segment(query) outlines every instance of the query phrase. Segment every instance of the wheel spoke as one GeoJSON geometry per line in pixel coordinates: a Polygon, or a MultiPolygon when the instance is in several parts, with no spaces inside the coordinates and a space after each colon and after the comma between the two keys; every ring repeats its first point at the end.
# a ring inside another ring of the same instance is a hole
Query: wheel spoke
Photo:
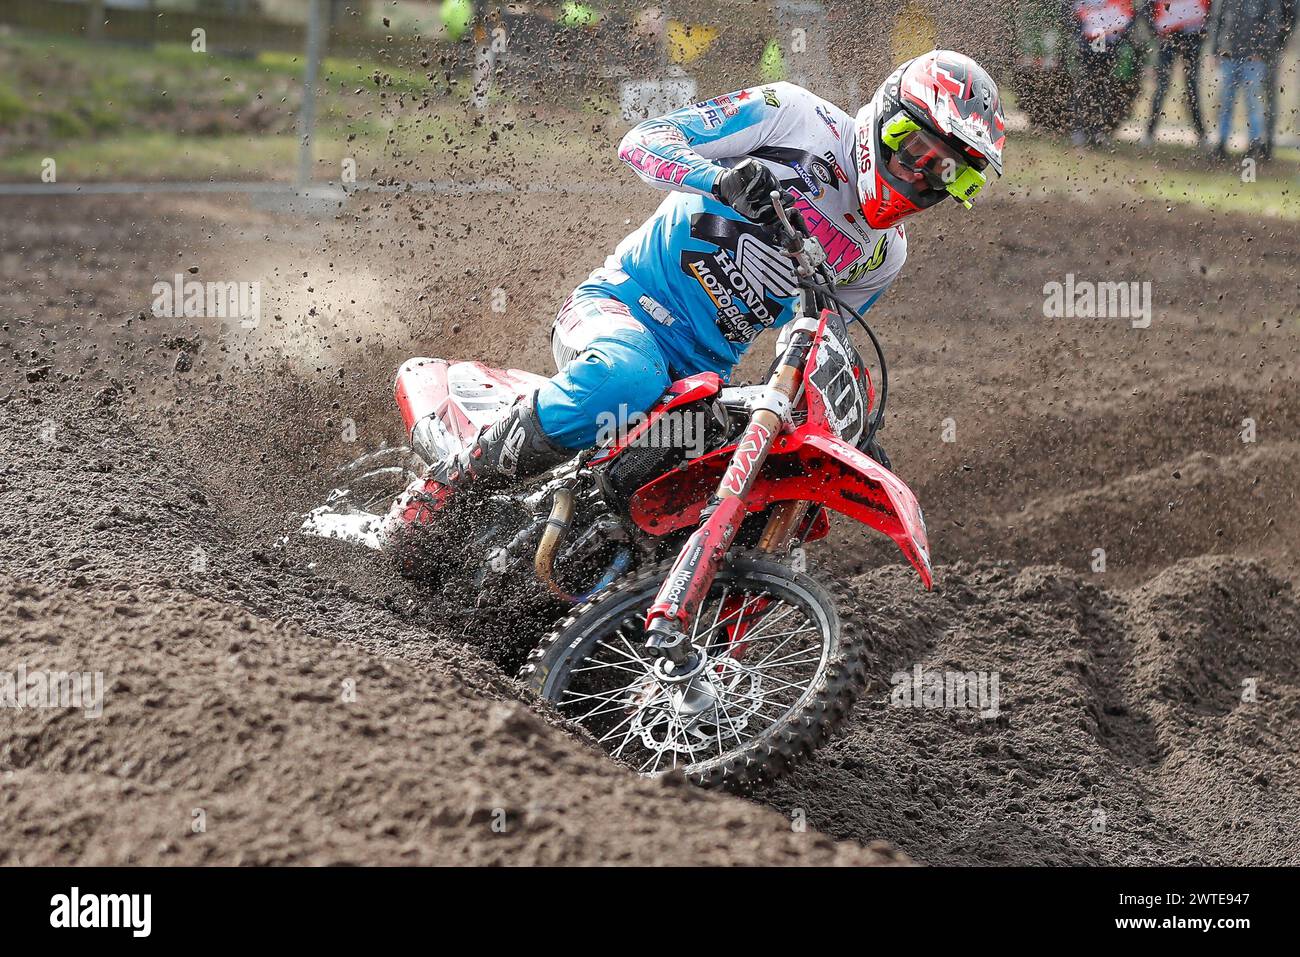
{"type": "MultiPolygon", "coordinates": [[[[714,616],[714,621],[709,630],[705,632],[705,637],[713,631],[717,627],[718,619],[730,593],[730,586],[724,586],[723,594],[718,601],[714,616]]],[[[693,643],[697,643],[699,626],[703,616],[697,615],[692,634],[691,639],[693,643]]]]}
{"type": "MultiPolygon", "coordinates": [[[[759,620],[758,629],[772,622],[779,621],[796,608],[778,600],[777,607],[764,610],[764,617],[759,620]],[[770,617],[782,605],[786,606],[779,616],[774,619],[770,617]]],[[[726,619],[714,623],[703,637],[707,637],[719,627],[737,623],[742,620],[741,615],[748,606],[748,601],[737,612],[729,614],[726,619]]],[[[752,636],[746,635],[741,640],[748,641],[752,640],[752,636]]],[[[719,614],[723,606],[720,601],[718,609],[719,614]]]]}
{"type": "Polygon", "coordinates": [[[620,626],[616,633],[619,638],[632,654],[635,658],[637,662],[648,669],[652,667],[651,662],[647,661],[641,654],[623,634],[620,626]]]}
{"type": "Polygon", "coordinates": [[[638,670],[619,664],[603,662],[599,663],[571,669],[569,674],[574,674],[609,669],[616,670],[637,675],[643,677],[651,672],[647,669],[638,670]]]}
{"type": "Polygon", "coordinates": [[[601,692],[581,693],[566,689],[562,693],[574,696],[569,699],[556,703],[556,707],[562,707],[585,700],[596,698],[606,700],[612,700],[614,696],[631,690],[637,684],[633,682],[619,688],[601,692]]]}
{"type": "MultiPolygon", "coordinates": [[[[757,663],[761,664],[769,659],[778,652],[796,635],[801,632],[798,628],[796,631],[790,633],[762,659],[757,663]]],[[[811,624],[804,627],[815,628],[811,624]]]]}
{"type": "MultiPolygon", "coordinates": [[[[686,724],[678,711],[678,720],[677,725],[681,732],[681,739],[691,757],[691,764],[696,763],[696,756],[690,740],[690,732],[686,724]]],[[[699,715],[695,715],[692,720],[698,720],[699,715]]]]}
{"type": "MultiPolygon", "coordinates": [[[[761,679],[766,690],[770,683],[776,683],[782,687],[770,689],[774,691],[780,691],[789,688],[796,688],[802,693],[807,691],[811,686],[811,678],[808,683],[803,685],[787,681],[771,676],[762,676],[761,679]]],[[[743,679],[747,674],[753,677],[748,671],[742,671],[738,677],[743,679]]]]}
{"type": "Polygon", "coordinates": [[[793,612],[798,611],[797,607],[778,601],[775,605],[764,610],[761,617],[750,623],[751,631],[743,635],[741,640],[747,643],[751,643],[763,635],[763,628],[769,628],[782,621],[793,612]]]}
{"type": "Polygon", "coordinates": [[[792,612],[796,610],[793,606],[788,606],[781,614],[773,617],[771,610],[761,619],[753,632],[744,636],[742,640],[746,643],[751,645],[761,638],[770,638],[775,636],[763,635],[763,629],[771,627],[783,620],[792,612]]]}
{"type": "Polygon", "coordinates": [[[597,642],[598,646],[618,655],[631,662],[644,666],[644,659],[639,658],[634,655],[630,655],[611,645],[599,640],[597,642]]]}
{"type": "Polygon", "coordinates": [[[602,743],[611,737],[626,724],[630,724],[636,716],[638,712],[634,711],[622,721],[598,740],[597,743],[602,743]]]}
{"type": "Polygon", "coordinates": [[[794,652],[780,659],[756,663],[752,665],[746,665],[751,671],[756,671],[780,667],[787,667],[796,663],[800,664],[809,663],[809,661],[796,661],[800,656],[811,655],[815,656],[814,660],[819,660],[822,654],[822,650],[809,648],[794,652]]]}

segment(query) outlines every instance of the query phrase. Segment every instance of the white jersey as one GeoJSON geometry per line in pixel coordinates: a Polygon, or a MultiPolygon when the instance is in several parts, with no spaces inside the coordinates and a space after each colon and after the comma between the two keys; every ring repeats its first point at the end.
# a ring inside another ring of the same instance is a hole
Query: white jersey
{"type": "Polygon", "coordinates": [[[661,326],[655,332],[676,356],[692,356],[701,368],[730,368],[762,330],[780,326],[792,316],[796,287],[791,261],[778,250],[768,230],[749,222],[712,196],[712,187],[723,170],[751,157],[769,166],[780,183],[793,194],[810,232],[819,240],[838,279],[842,298],[857,308],[869,307],[901,271],[908,245],[903,225],[877,230],[866,224],[858,199],[856,125],[851,115],[799,86],[781,82],[720,96],[642,123],[623,137],[619,156],[648,184],[673,193],[640,228],[624,239],[592,281],[616,289],[628,282],[633,297],[661,326]]]}

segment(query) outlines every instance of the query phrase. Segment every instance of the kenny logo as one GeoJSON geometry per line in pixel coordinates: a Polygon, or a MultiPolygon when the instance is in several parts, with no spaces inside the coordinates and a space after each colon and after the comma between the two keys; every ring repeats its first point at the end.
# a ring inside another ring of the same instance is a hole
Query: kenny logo
{"type": "Polygon", "coordinates": [[[129,928],[136,938],[148,937],[151,932],[151,894],[82,894],[75,885],[69,894],[54,895],[51,899],[50,925],[54,928],[129,928]]]}

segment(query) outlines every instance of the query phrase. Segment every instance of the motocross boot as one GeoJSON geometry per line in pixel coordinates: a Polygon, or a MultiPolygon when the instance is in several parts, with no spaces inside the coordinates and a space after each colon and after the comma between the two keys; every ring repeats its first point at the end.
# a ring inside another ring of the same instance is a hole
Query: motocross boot
{"type": "Polygon", "coordinates": [[[452,495],[470,488],[491,491],[539,476],[572,458],[577,452],[556,444],[541,430],[532,396],[518,401],[506,414],[482,431],[471,444],[461,451],[434,465],[395,502],[389,516],[396,524],[407,525],[427,523],[452,495]]]}

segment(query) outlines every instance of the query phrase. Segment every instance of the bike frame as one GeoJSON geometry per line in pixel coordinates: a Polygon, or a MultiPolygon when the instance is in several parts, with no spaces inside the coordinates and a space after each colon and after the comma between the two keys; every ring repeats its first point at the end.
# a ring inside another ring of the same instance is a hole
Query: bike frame
{"type": "Polygon", "coordinates": [[[810,503],[839,511],[892,537],[917,571],[927,589],[933,585],[927,537],[920,506],[908,486],[888,469],[840,437],[828,416],[824,397],[811,379],[833,312],[816,304],[834,301],[834,279],[815,240],[796,231],[775,193],[772,200],[785,233],[785,250],[795,261],[802,289],[787,348],[760,394],[750,403],[751,415],[737,443],[648,483],[632,497],[632,520],[656,536],[698,523],[673,564],[647,614],[648,649],[668,666],[664,676],[688,681],[703,663],[687,638],[695,616],[708,593],[746,515],[776,504],[758,546],[769,553],[786,550],[806,519],[810,503]],[[806,420],[796,427],[791,413],[795,407],[806,411],[806,420]],[[701,493],[710,486],[715,490],[706,500],[701,493]]]}

